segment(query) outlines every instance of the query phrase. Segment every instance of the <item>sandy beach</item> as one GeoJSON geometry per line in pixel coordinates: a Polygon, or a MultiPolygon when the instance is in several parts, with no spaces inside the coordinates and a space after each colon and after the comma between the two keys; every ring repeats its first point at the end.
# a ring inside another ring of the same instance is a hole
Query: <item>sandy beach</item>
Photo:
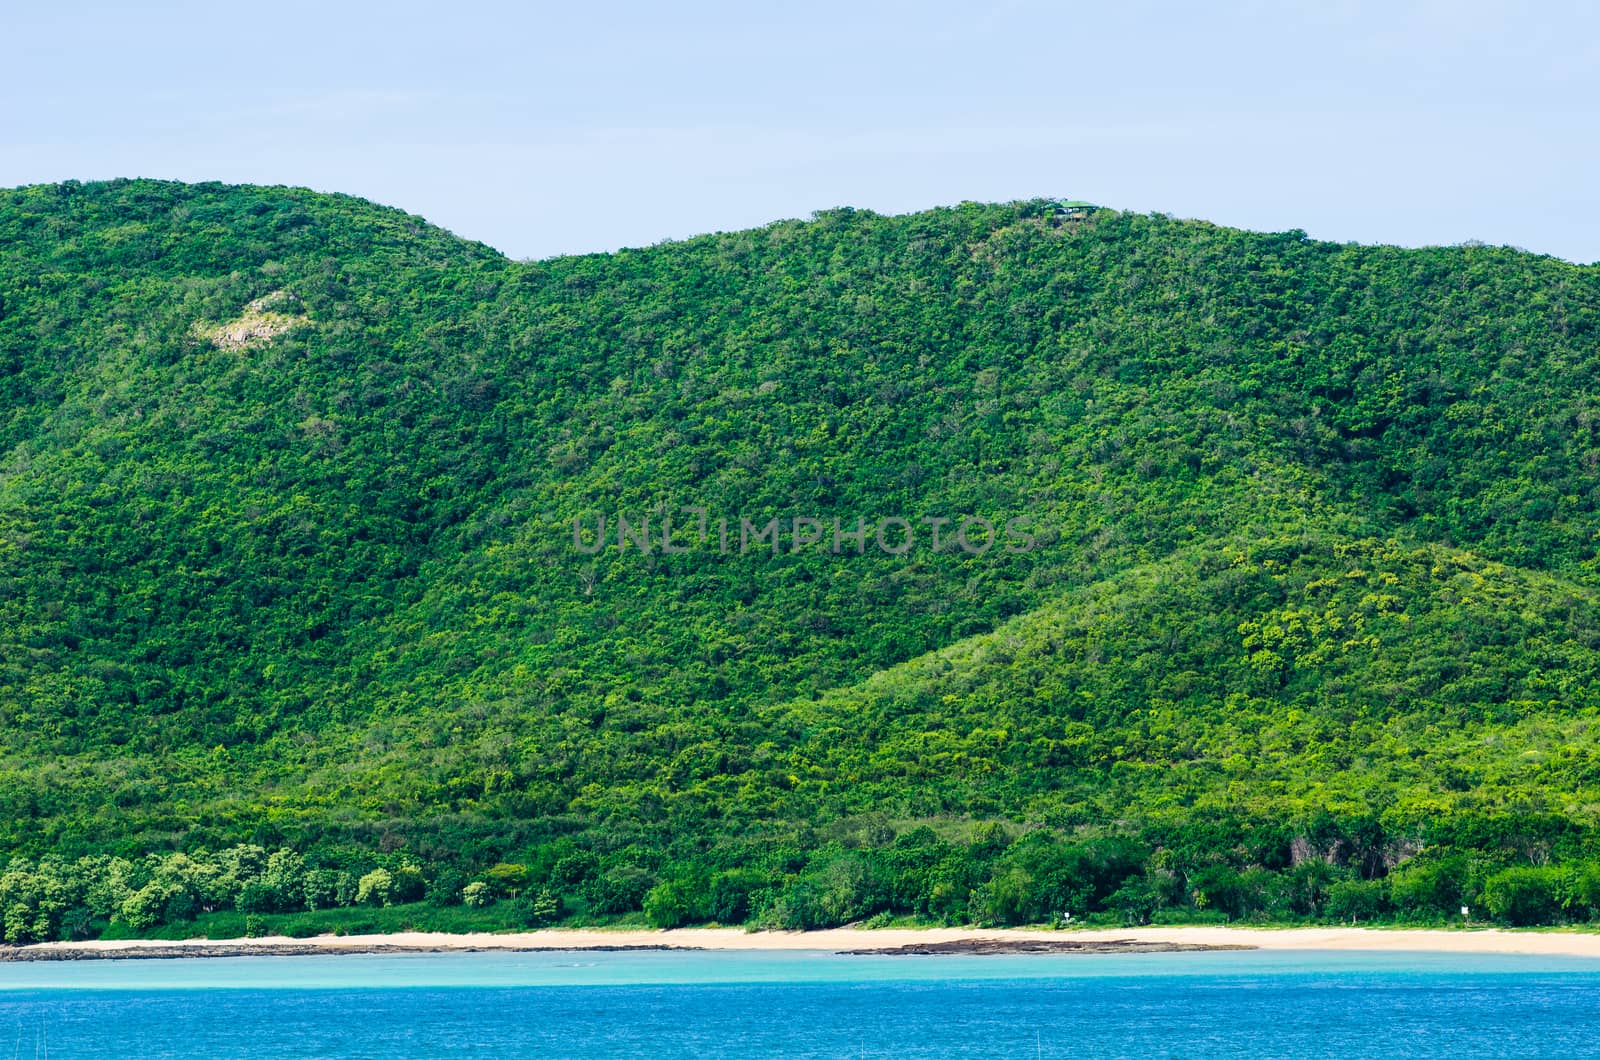
{"type": "Polygon", "coordinates": [[[187,941],[132,940],[47,943],[10,950],[16,959],[80,959],[98,956],[198,956],[249,953],[365,952],[665,948],[716,950],[785,950],[878,951],[918,947],[980,944],[989,950],[1033,943],[1080,944],[1084,950],[1125,948],[1137,950],[1157,945],[1272,950],[1373,950],[1600,957],[1600,933],[1507,931],[1495,929],[1430,930],[1327,927],[1285,929],[1222,927],[1156,927],[1113,930],[943,929],[837,929],[808,932],[752,932],[729,928],[653,930],[544,930],[519,933],[442,934],[421,932],[303,938],[273,937],[187,941]]]}

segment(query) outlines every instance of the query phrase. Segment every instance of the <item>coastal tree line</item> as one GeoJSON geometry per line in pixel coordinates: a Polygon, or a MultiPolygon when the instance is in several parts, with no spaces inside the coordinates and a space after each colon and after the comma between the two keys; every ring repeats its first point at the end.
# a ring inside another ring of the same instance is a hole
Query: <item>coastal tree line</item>
{"type": "Polygon", "coordinates": [[[86,939],[110,930],[128,936],[187,925],[202,931],[209,913],[245,913],[250,933],[308,933],[317,921],[286,915],[365,907],[453,908],[494,915],[494,925],[533,928],[562,924],[647,923],[660,929],[711,923],[794,930],[895,922],[986,926],[1184,923],[1438,923],[1462,918],[1521,926],[1600,920],[1600,851],[1554,820],[1535,821],[1530,832],[1508,821],[1478,821],[1475,848],[1442,842],[1391,865],[1395,850],[1407,847],[1368,818],[1340,822],[1326,817],[1291,835],[1278,825],[1223,822],[1202,828],[1151,830],[1140,836],[1069,837],[1044,829],[1019,833],[994,823],[967,828],[964,837],[944,838],[925,824],[897,832],[887,821],[868,816],[817,847],[772,842],[744,850],[713,851],[697,860],[636,846],[605,853],[564,841],[532,849],[522,858],[467,870],[446,863],[422,864],[403,854],[372,856],[359,851],[311,853],[241,844],[215,851],[168,852],[136,858],[108,855],[11,859],[0,874],[0,915],[7,944],[86,939]]]}

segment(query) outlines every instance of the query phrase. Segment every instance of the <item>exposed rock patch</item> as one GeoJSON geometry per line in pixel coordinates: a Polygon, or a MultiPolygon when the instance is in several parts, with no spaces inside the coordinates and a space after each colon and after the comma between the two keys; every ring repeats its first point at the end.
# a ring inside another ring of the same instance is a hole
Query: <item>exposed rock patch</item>
{"type": "Polygon", "coordinates": [[[310,325],[310,321],[304,314],[304,306],[298,297],[285,290],[278,290],[248,303],[241,315],[233,320],[214,325],[195,324],[196,334],[221,349],[235,351],[258,347],[291,330],[310,325]]]}

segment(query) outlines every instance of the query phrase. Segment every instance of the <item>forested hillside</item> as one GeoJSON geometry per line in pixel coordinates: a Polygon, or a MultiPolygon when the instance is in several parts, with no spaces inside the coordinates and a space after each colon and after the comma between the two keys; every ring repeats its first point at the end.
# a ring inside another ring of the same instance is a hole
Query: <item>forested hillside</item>
{"type": "Polygon", "coordinates": [[[297,189],[118,181],[0,191],[0,861],[0,912],[9,941],[358,905],[429,908],[523,924],[614,916],[809,926],[904,914],[946,920],[1445,917],[1464,905],[1510,924],[1590,919],[1600,902],[1600,270],[1502,248],[1345,246],[1100,208],[1080,218],[1047,202],[970,205],[893,218],[853,210],[613,254],[517,263],[393,209],[297,189]],[[993,548],[955,543],[971,516],[994,524],[993,548]]]}

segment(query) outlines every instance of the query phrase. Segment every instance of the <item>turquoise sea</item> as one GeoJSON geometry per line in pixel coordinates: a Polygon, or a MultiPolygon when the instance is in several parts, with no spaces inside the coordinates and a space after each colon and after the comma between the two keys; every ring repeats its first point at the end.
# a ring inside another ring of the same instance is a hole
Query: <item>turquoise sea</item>
{"type": "Polygon", "coordinates": [[[1409,1057],[1600,1056],[1600,960],[1393,953],[1230,952],[1185,954],[868,957],[823,953],[632,951],[229,958],[0,964],[0,1059],[51,1056],[219,1057],[540,1056],[585,1057],[1140,1057],[1409,1057]]]}

